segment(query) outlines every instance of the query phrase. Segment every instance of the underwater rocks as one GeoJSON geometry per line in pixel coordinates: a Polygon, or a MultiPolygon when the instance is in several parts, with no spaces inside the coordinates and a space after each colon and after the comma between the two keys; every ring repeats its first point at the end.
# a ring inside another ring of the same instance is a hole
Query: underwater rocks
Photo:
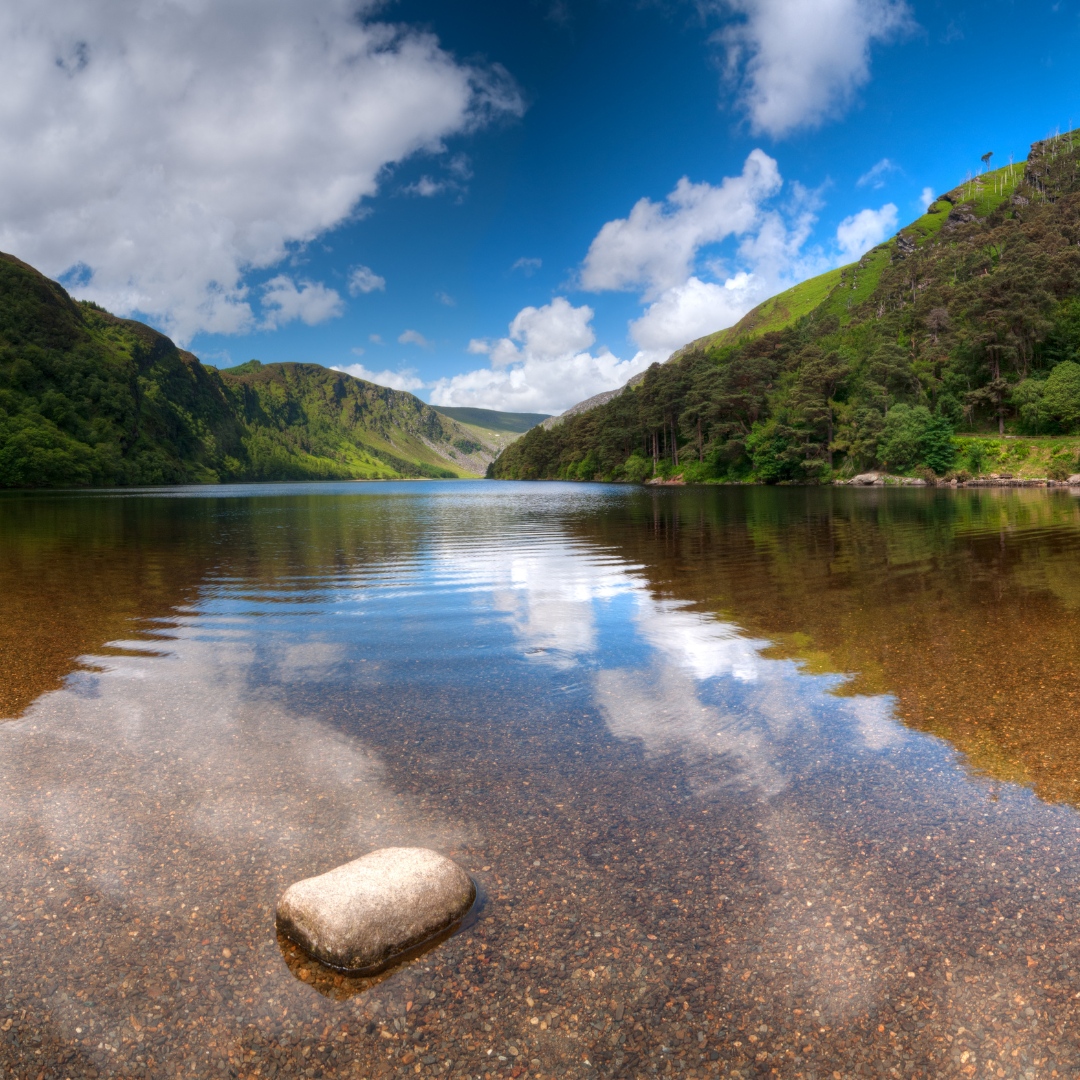
{"type": "Polygon", "coordinates": [[[354,973],[373,973],[451,928],[467,914],[477,895],[471,877],[458,864],[434,851],[418,848],[385,848],[288,887],[277,903],[276,918],[278,929],[316,959],[331,967],[354,973]]]}

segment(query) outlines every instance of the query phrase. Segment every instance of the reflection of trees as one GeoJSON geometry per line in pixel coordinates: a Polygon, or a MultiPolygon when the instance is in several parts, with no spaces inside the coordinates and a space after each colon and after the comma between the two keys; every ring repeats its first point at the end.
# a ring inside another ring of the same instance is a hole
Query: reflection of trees
{"type": "Polygon", "coordinates": [[[83,654],[99,653],[107,642],[145,636],[163,628],[152,620],[168,619],[180,606],[195,604],[214,579],[243,578],[255,589],[272,583],[278,597],[316,587],[320,578],[360,573],[417,549],[421,527],[417,513],[385,513],[386,500],[414,498],[389,492],[377,495],[326,497],[319,494],[268,496],[257,499],[161,496],[6,496],[0,503],[0,718],[16,717],[39,695],[57,687],[83,654]]]}
{"type": "Polygon", "coordinates": [[[896,694],[898,717],[910,726],[948,738],[976,768],[1001,780],[1031,782],[1043,798],[1080,804],[1080,724],[1074,723],[1080,690],[1080,583],[1076,572],[1080,511],[1072,496],[1022,491],[948,493],[795,489],[667,490],[640,496],[629,516],[577,517],[570,526],[574,532],[638,565],[657,596],[678,599],[731,619],[752,635],[776,642],[769,655],[800,659],[814,672],[849,672],[854,678],[841,692],[896,694]]]}

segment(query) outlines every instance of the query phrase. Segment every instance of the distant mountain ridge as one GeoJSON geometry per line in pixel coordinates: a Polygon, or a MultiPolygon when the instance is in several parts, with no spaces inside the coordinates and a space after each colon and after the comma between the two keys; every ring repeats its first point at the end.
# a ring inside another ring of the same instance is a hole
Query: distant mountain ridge
{"type": "Polygon", "coordinates": [[[116,317],[89,302],[75,302],[61,286],[17,258],[0,252],[0,488],[183,483],[220,481],[386,479],[398,477],[457,477],[481,475],[501,445],[480,441],[474,431],[406,392],[385,388],[315,364],[249,362],[224,371],[205,364],[148,325],[116,317]]]}
{"type": "Polygon", "coordinates": [[[433,405],[436,411],[458,422],[489,430],[521,434],[550,418],[550,414],[528,413],[512,413],[472,407],[452,407],[433,405]]]}

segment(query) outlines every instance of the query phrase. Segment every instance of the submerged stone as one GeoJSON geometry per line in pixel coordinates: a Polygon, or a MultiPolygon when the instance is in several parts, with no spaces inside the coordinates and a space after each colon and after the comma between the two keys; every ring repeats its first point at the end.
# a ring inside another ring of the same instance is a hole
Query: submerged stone
{"type": "Polygon", "coordinates": [[[453,926],[467,914],[477,894],[470,876],[452,860],[425,848],[385,848],[288,887],[279,900],[276,912],[277,927],[310,955],[329,966],[351,972],[375,972],[453,926]]]}

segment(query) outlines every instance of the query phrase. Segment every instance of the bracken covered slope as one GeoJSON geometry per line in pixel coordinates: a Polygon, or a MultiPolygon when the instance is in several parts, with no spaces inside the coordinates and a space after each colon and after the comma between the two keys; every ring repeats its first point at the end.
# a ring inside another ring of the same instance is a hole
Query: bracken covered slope
{"type": "Polygon", "coordinates": [[[147,325],[117,318],[91,304],[74,302],[62,287],[14,257],[0,253],[0,487],[11,488],[297,479],[339,479],[477,475],[488,462],[467,430],[408,393],[386,389],[313,364],[248,364],[223,373],[205,364],[147,325]]]}
{"type": "MultiPolygon", "coordinates": [[[[1027,162],[982,175],[939,198],[924,216],[851,265],[798,286],[756,308],[737,326],[692,343],[613,400],[547,429],[535,428],[501,454],[488,473],[496,477],[630,480],[681,475],[688,480],[819,482],[870,467],[941,474],[968,467],[957,432],[1060,436],[1080,429],[1080,131],[1035,144],[1027,162]]],[[[1058,472],[1078,471],[1075,460],[1054,462],[1058,472]]]]}

